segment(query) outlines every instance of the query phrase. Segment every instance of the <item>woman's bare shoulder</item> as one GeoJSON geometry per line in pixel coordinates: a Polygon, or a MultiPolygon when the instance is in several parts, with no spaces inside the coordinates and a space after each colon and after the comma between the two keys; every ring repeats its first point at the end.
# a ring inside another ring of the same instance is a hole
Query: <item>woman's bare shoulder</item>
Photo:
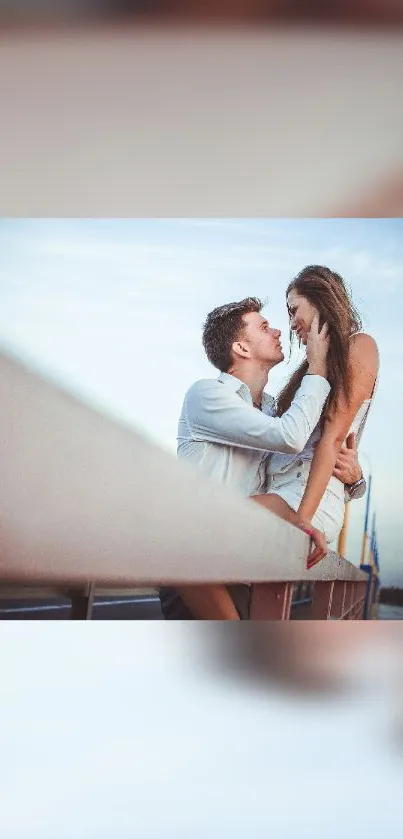
{"type": "Polygon", "coordinates": [[[365,366],[366,370],[376,376],[379,369],[379,353],[377,344],[374,338],[370,335],[366,333],[357,333],[350,338],[350,349],[349,353],[350,359],[350,363],[354,366],[365,366]]]}

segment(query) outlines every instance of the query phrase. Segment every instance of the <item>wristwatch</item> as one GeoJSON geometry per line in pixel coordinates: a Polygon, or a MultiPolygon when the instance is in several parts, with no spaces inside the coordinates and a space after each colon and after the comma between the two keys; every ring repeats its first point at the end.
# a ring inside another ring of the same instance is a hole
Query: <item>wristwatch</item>
{"type": "Polygon", "coordinates": [[[361,498],[365,495],[367,487],[365,478],[361,474],[361,478],[353,484],[345,484],[345,501],[357,500],[361,498]]]}

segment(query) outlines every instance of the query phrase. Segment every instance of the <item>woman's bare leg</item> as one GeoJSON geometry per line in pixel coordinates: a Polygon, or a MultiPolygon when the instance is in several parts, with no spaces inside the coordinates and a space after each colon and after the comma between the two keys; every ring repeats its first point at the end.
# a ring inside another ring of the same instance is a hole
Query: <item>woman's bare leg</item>
{"type": "MultiPolygon", "coordinates": [[[[232,599],[225,585],[200,585],[198,586],[184,586],[177,590],[183,600],[196,619],[211,620],[239,620],[239,616],[232,599]]],[[[252,500],[295,525],[297,518],[296,514],[282,498],[276,495],[251,496],[252,500]]]]}
{"type": "Polygon", "coordinates": [[[216,585],[181,586],[177,590],[180,596],[196,619],[201,620],[240,620],[239,616],[233,601],[225,585],[214,584],[216,585]]]}
{"type": "MultiPolygon", "coordinates": [[[[233,601],[225,585],[214,585],[202,586],[184,586],[178,590],[180,595],[196,619],[203,620],[239,620],[239,616],[233,601]]],[[[294,525],[298,525],[298,515],[280,496],[274,494],[262,495],[252,496],[251,500],[294,525]]],[[[315,548],[310,558],[314,560],[323,557],[326,553],[326,543],[323,535],[314,528],[312,530],[315,548]]]]}

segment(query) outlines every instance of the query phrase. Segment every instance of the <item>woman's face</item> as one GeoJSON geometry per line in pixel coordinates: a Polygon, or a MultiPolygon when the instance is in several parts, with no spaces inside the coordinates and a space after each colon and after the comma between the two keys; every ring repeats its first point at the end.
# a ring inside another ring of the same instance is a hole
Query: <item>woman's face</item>
{"type": "Polygon", "coordinates": [[[295,333],[304,346],[307,342],[307,337],[311,327],[314,316],[319,311],[304,296],[300,295],[292,288],[287,297],[287,305],[290,321],[290,327],[295,333]]]}

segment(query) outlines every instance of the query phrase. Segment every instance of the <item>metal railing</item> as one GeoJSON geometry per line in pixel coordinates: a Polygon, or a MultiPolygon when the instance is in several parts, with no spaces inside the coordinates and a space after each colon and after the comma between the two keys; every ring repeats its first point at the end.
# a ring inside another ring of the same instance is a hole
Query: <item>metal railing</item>
{"type": "MultiPolygon", "coordinates": [[[[302,566],[296,576],[310,574],[309,581],[302,582],[288,579],[273,582],[269,580],[254,582],[251,611],[251,620],[281,620],[300,619],[319,620],[364,619],[368,599],[366,574],[336,554],[330,553],[315,569],[315,573],[306,571],[302,566]],[[304,586],[309,588],[309,595],[305,599],[297,598],[299,590],[304,586]]],[[[143,587],[129,588],[103,588],[95,584],[63,586],[8,585],[3,583],[0,587],[0,599],[25,600],[39,601],[65,598],[70,605],[69,618],[88,621],[92,617],[95,597],[101,598],[108,594],[113,598],[109,603],[116,609],[116,598],[121,597],[120,604],[124,607],[126,599],[138,597],[139,602],[146,595],[157,594],[157,590],[143,587]]],[[[193,582],[191,571],[183,579],[177,581],[178,586],[193,582]]],[[[25,617],[29,618],[30,610],[28,606],[25,617]]],[[[24,606],[20,615],[24,618],[24,606]]],[[[222,583],[229,582],[223,578],[222,583]]]]}
{"type": "Polygon", "coordinates": [[[359,618],[364,614],[367,574],[333,552],[310,571],[306,564],[310,539],[297,528],[208,479],[188,463],[182,462],[143,439],[141,435],[79,400],[5,354],[0,357],[0,397],[2,411],[0,506],[2,518],[2,543],[0,547],[0,586],[31,586],[68,591],[73,599],[73,615],[89,618],[94,591],[107,588],[117,590],[212,583],[254,583],[251,619],[289,620],[295,586],[315,582],[314,593],[308,612],[311,619],[336,619],[359,618]]]}

